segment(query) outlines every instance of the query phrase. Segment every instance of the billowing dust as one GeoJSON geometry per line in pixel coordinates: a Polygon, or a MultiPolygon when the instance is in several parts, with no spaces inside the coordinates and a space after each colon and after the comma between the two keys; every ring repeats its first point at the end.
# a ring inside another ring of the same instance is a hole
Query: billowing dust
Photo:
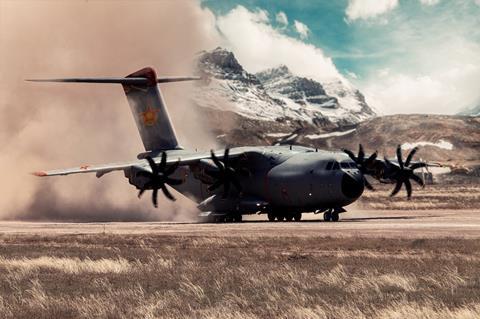
{"type": "MultiPolygon", "coordinates": [[[[62,220],[85,221],[112,220],[165,220],[181,218],[195,211],[195,205],[177,194],[178,201],[174,204],[162,199],[160,209],[153,209],[149,196],[144,196],[140,202],[136,197],[137,193],[119,171],[97,179],[93,174],[41,179],[28,174],[33,171],[119,161],[132,160],[143,148],[121,86],[112,84],[57,84],[24,82],[28,78],[117,76],[124,76],[145,66],[153,66],[159,75],[189,75],[193,72],[191,63],[197,51],[214,46],[213,17],[210,11],[202,9],[197,1],[130,1],[126,2],[94,1],[0,1],[0,141],[2,148],[0,155],[1,178],[0,217],[37,220],[62,220]]],[[[163,84],[162,90],[182,146],[207,149],[215,145],[200,117],[191,106],[188,97],[191,83],[163,84]]]]}

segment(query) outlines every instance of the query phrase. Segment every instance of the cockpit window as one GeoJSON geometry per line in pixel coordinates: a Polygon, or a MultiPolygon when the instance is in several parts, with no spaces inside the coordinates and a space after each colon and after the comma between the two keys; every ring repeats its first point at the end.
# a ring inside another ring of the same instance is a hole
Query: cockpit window
{"type": "Polygon", "coordinates": [[[342,161],[340,165],[342,167],[340,168],[347,169],[351,168],[353,169],[357,168],[357,166],[354,162],[350,161],[342,161]]]}
{"type": "Polygon", "coordinates": [[[340,166],[338,162],[334,162],[332,169],[333,170],[339,170],[340,168],[340,166]]]}
{"type": "Polygon", "coordinates": [[[349,169],[350,167],[349,163],[347,162],[341,162],[341,168],[349,169]]]}
{"type": "Polygon", "coordinates": [[[333,162],[328,162],[326,166],[326,170],[331,170],[333,165],[333,162]]]}

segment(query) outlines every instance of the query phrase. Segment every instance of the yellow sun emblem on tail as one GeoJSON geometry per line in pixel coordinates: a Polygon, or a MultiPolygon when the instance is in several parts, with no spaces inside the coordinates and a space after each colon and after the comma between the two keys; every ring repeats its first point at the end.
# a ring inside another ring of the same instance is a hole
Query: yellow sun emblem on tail
{"type": "Polygon", "coordinates": [[[140,115],[143,121],[144,125],[148,126],[152,126],[156,123],[158,116],[158,110],[153,108],[149,106],[150,107],[147,107],[146,111],[140,113],[140,115]]]}

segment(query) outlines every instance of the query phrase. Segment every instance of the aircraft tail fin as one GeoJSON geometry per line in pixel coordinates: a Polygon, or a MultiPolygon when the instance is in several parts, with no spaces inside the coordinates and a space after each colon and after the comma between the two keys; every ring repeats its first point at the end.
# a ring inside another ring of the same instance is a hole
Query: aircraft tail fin
{"type": "Polygon", "coordinates": [[[199,77],[165,77],[157,78],[155,71],[151,67],[146,67],[129,75],[124,78],[76,78],[27,80],[27,81],[44,82],[92,83],[114,83],[121,84],[124,90],[143,143],[146,151],[153,151],[173,149],[180,149],[177,138],[161,93],[156,83],[164,83],[195,80],[199,80],[199,77]]]}

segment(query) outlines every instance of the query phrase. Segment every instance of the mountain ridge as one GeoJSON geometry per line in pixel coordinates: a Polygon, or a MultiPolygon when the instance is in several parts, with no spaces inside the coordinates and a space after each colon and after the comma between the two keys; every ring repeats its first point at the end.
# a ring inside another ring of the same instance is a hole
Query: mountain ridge
{"type": "Polygon", "coordinates": [[[235,112],[242,117],[273,122],[277,121],[298,122],[313,126],[322,127],[352,125],[375,116],[375,112],[369,107],[360,91],[349,84],[345,84],[341,79],[323,84],[315,80],[293,74],[287,66],[283,65],[276,68],[268,69],[255,74],[247,72],[232,52],[219,47],[213,50],[200,52],[196,62],[197,73],[205,79],[197,88],[194,94],[194,103],[201,107],[235,112]]]}

